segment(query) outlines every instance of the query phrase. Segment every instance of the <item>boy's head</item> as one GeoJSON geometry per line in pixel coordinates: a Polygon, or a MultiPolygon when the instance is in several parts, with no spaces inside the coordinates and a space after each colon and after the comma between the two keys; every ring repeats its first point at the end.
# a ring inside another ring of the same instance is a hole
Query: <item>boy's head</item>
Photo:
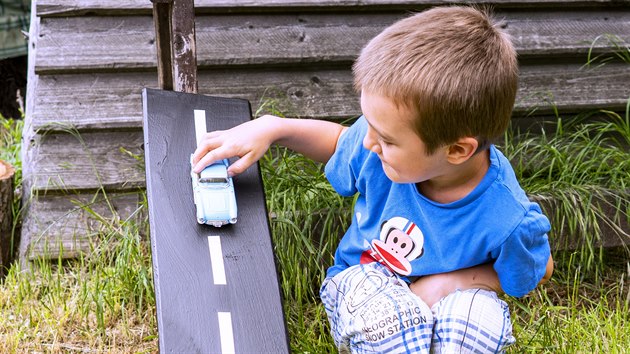
{"type": "Polygon", "coordinates": [[[396,22],[370,41],[362,51],[353,67],[356,90],[387,97],[397,104],[406,106],[416,112],[415,130],[426,146],[426,152],[431,155],[438,147],[451,144],[463,137],[475,137],[482,146],[503,134],[509,123],[517,89],[518,65],[515,51],[508,36],[486,12],[470,7],[437,7],[396,22]]]}

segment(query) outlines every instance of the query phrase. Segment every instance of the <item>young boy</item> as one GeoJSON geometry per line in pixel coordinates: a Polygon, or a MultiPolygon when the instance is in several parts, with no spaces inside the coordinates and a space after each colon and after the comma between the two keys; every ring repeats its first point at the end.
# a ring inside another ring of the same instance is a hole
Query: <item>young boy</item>
{"type": "Polygon", "coordinates": [[[508,307],[496,294],[504,292],[513,296],[523,296],[550,277],[553,267],[547,236],[550,226],[538,205],[530,202],[516,180],[508,161],[491,142],[502,135],[507,128],[515,98],[518,72],[516,54],[507,36],[486,13],[470,7],[439,7],[415,15],[393,24],[367,44],[354,65],[355,85],[361,96],[362,117],[349,128],[331,122],[280,118],[266,115],[229,130],[208,133],[193,156],[194,172],[215,160],[240,156],[228,170],[233,175],[242,172],[261,157],[272,143],[280,144],[326,164],[326,176],[338,193],[347,197],[358,193],[352,223],[337,248],[334,265],[328,269],[320,294],[329,318],[332,334],[340,352],[366,353],[457,352],[500,352],[513,341],[508,307]]]}

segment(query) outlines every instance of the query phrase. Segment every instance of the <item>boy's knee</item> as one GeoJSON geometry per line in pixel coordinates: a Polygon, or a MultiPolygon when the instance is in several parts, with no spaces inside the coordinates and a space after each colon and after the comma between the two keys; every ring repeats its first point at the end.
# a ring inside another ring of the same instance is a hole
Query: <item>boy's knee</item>
{"type": "Polygon", "coordinates": [[[512,327],[508,305],[498,298],[495,292],[479,289],[470,289],[463,291],[454,291],[432,307],[435,322],[433,335],[432,348],[435,353],[490,353],[501,352],[509,345],[516,341],[512,335],[512,327]]]}
{"type": "Polygon", "coordinates": [[[364,267],[359,271],[350,270],[341,276],[326,280],[321,293],[322,300],[326,308],[331,326],[331,332],[339,349],[348,348],[353,352],[386,352],[390,353],[419,352],[429,352],[432,334],[433,316],[429,307],[409,290],[403,282],[396,278],[382,273],[378,265],[364,267]]]}
{"type": "MultiPolygon", "coordinates": [[[[360,322],[362,329],[359,340],[362,344],[375,349],[381,352],[390,352],[396,347],[406,348],[408,353],[411,350],[429,349],[432,335],[433,319],[432,314],[429,308],[423,304],[413,303],[401,299],[402,301],[395,303],[380,301],[376,302],[371,310],[362,313],[360,322]],[[380,310],[375,309],[380,303],[380,310]]],[[[380,300],[385,300],[384,297],[380,300]]]]}

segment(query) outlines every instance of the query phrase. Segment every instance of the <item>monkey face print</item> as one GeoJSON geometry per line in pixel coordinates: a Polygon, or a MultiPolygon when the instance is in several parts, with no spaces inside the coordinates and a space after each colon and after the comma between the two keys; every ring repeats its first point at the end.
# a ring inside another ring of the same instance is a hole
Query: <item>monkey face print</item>
{"type": "Polygon", "coordinates": [[[397,274],[405,276],[410,274],[412,269],[410,262],[415,259],[420,257],[423,253],[424,237],[422,231],[418,228],[416,224],[403,217],[393,217],[382,224],[379,237],[366,245],[370,248],[361,256],[361,263],[368,263],[373,261],[377,261],[385,265],[397,274]]]}

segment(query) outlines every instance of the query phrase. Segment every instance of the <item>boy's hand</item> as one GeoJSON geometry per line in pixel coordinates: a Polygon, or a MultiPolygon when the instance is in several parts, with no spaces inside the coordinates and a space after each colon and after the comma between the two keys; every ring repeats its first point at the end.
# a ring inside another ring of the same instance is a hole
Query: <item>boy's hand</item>
{"type": "Polygon", "coordinates": [[[242,173],[250,166],[260,159],[274,141],[273,132],[273,124],[272,120],[277,117],[267,116],[264,116],[247,122],[225,131],[215,131],[207,133],[204,135],[193,155],[192,161],[193,165],[193,172],[198,173],[205,167],[213,162],[238,156],[239,160],[230,165],[228,169],[228,175],[233,176],[242,173]]]}

